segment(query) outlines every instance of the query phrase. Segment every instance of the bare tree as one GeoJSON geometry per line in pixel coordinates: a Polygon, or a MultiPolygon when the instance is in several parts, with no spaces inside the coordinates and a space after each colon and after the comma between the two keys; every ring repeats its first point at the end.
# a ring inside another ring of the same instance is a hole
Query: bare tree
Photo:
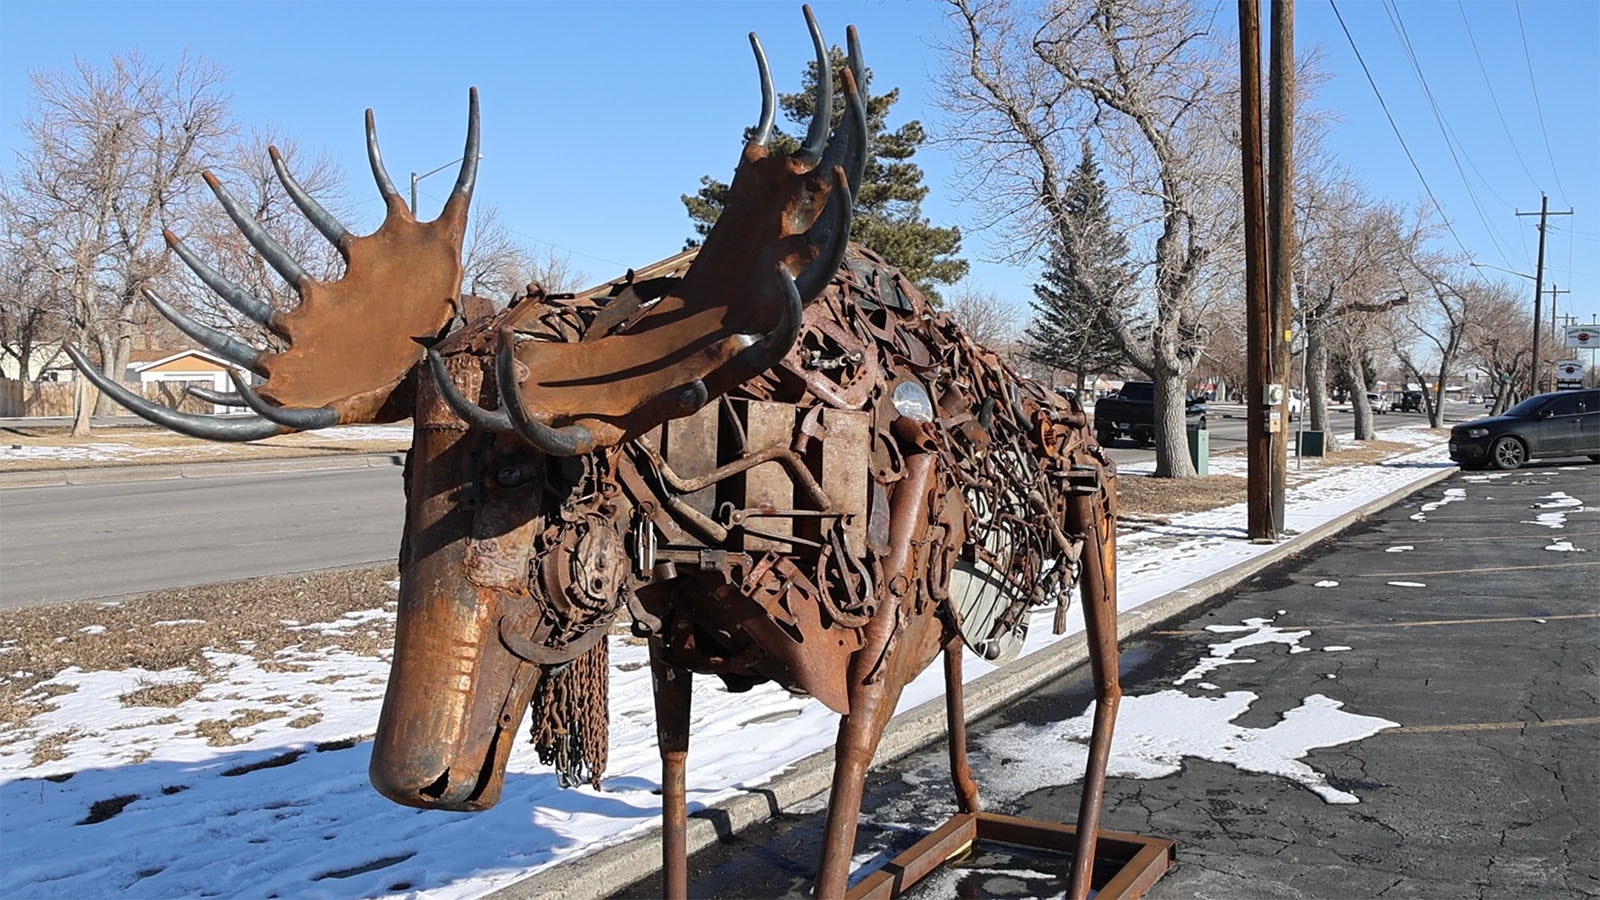
{"type": "Polygon", "coordinates": [[[1527,370],[1531,363],[1531,321],[1525,302],[1514,286],[1501,282],[1493,282],[1477,288],[1466,336],[1467,358],[1482,370],[1493,386],[1489,414],[1494,415],[1503,411],[1513,403],[1515,386],[1528,383],[1527,370]]]}
{"type": "Polygon", "coordinates": [[[1356,440],[1370,440],[1374,434],[1370,406],[1367,402],[1369,343],[1374,334],[1371,325],[1390,309],[1406,303],[1409,296],[1398,281],[1407,250],[1421,240],[1420,230],[1408,227],[1400,208],[1371,200],[1357,184],[1332,170],[1319,177],[1314,171],[1298,185],[1296,218],[1298,230],[1297,310],[1305,340],[1308,423],[1311,428],[1324,431],[1327,450],[1337,450],[1338,443],[1326,411],[1330,358],[1335,355],[1345,365],[1344,381],[1352,386],[1356,440]]]}
{"type": "Polygon", "coordinates": [[[463,256],[463,293],[484,297],[503,307],[530,284],[537,284],[549,294],[577,290],[584,275],[571,267],[569,257],[557,253],[554,247],[548,248],[544,257],[537,256],[516,239],[501,221],[497,206],[487,205],[474,214],[463,256]]]}
{"type": "Polygon", "coordinates": [[[1407,260],[1410,269],[1407,280],[1414,285],[1412,294],[1425,302],[1413,302],[1403,313],[1392,320],[1389,335],[1392,350],[1408,381],[1415,381],[1423,395],[1425,410],[1431,427],[1440,428],[1443,398],[1465,344],[1478,291],[1461,283],[1465,278],[1453,261],[1436,254],[1411,254],[1407,260]],[[1430,365],[1434,367],[1432,373],[1423,371],[1430,365]]]}
{"type": "MultiPolygon", "coordinates": [[[[38,235],[23,228],[9,203],[9,185],[0,180],[0,352],[13,361],[20,381],[25,385],[37,379],[36,356],[40,350],[61,340],[63,321],[57,312],[61,307],[63,274],[40,258],[38,235]]],[[[41,369],[54,360],[37,360],[41,369]]]]}
{"type": "MultiPolygon", "coordinates": [[[[103,69],[80,59],[70,71],[36,72],[32,77],[33,107],[22,123],[28,142],[11,181],[8,202],[23,232],[33,235],[38,260],[61,277],[63,315],[78,340],[97,349],[102,370],[120,379],[144,314],[140,291],[170,265],[161,242],[161,229],[178,225],[189,212],[199,170],[212,161],[230,131],[220,69],[209,63],[184,56],[166,73],[136,54],[114,58],[103,69]]],[[[88,431],[87,384],[81,380],[73,433],[88,431]]]]}
{"type": "MultiPolygon", "coordinates": [[[[949,140],[966,166],[966,188],[989,206],[997,222],[1007,224],[1017,260],[1036,257],[1045,237],[1072,234],[1065,222],[1064,181],[1084,139],[1092,142],[1104,163],[1113,208],[1143,269],[1139,282],[1149,326],[1138,330],[1128,316],[1118,315],[1109,323],[1131,364],[1156,381],[1157,477],[1194,476],[1186,445],[1184,419],[1187,380],[1204,350],[1205,304],[1228,294],[1227,288],[1208,289],[1205,270],[1214,251],[1236,244],[1240,207],[1235,186],[1236,159],[1228,143],[1237,109],[1234,75],[1220,47],[1214,9],[1172,0],[1099,0],[1026,6],[1001,0],[949,0],[956,32],[946,48],[943,104],[963,125],[949,140]]],[[[1108,295],[1105,285],[1085,284],[1090,295],[1108,295]]]]}
{"type": "Polygon", "coordinates": [[[946,302],[944,310],[970,339],[979,345],[992,348],[1001,348],[1014,342],[1017,336],[1018,310],[1013,306],[1002,302],[993,291],[977,289],[964,282],[958,285],[946,302]]]}

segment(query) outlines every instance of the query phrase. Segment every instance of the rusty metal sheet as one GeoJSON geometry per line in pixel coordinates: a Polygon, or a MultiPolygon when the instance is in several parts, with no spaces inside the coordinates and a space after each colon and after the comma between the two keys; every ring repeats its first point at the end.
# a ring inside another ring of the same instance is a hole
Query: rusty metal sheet
{"type": "Polygon", "coordinates": [[[869,479],[873,435],[871,412],[829,408],[822,411],[822,423],[826,430],[826,439],[820,443],[822,462],[821,483],[836,511],[844,516],[844,529],[847,549],[851,555],[860,558],[865,556],[870,492],[869,479]]]}
{"type": "MultiPolygon", "coordinates": [[[[664,433],[660,446],[661,454],[677,472],[688,478],[703,476],[717,467],[719,404],[709,402],[691,416],[670,420],[663,427],[664,433]]],[[[715,486],[708,486],[697,491],[682,495],[680,499],[690,507],[709,517],[715,513],[716,497],[715,486]]]]}
{"type": "MultiPolygon", "coordinates": [[[[798,426],[795,407],[786,403],[753,401],[745,404],[747,440],[750,451],[754,451],[777,445],[788,446],[798,426]]],[[[745,474],[744,507],[783,510],[795,507],[795,481],[782,465],[776,462],[766,462],[749,469],[745,474]]],[[[743,537],[743,550],[754,553],[769,550],[790,550],[793,545],[780,539],[747,533],[743,537]]],[[[768,535],[791,535],[795,533],[793,520],[779,517],[762,518],[757,527],[768,535]]]]}

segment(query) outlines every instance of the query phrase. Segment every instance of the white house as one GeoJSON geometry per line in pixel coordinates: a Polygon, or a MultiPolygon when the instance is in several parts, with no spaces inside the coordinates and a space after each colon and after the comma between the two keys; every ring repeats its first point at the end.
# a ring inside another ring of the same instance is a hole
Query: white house
{"type": "MultiPolygon", "coordinates": [[[[226,361],[202,350],[189,349],[178,351],[135,351],[132,355],[136,358],[143,355],[163,354],[157,358],[141,361],[131,360],[124,380],[142,385],[164,382],[181,382],[186,387],[193,385],[224,393],[232,392],[233,386],[227,372],[230,366],[226,361]]],[[[213,412],[217,414],[236,413],[242,411],[236,407],[213,406],[213,412]]]]}

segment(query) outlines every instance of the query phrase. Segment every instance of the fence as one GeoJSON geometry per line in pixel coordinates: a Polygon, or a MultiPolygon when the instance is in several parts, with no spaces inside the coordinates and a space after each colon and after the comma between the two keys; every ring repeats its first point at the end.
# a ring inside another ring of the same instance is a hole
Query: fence
{"type": "MultiPolygon", "coordinates": [[[[75,382],[59,383],[42,382],[29,384],[9,379],[0,379],[0,417],[70,417],[74,415],[74,399],[78,386],[75,382]]],[[[185,393],[185,382],[171,381],[140,385],[124,384],[127,388],[156,403],[188,413],[208,414],[213,412],[213,405],[185,393]]],[[[89,403],[94,404],[100,391],[91,385],[83,384],[89,403]]],[[[116,407],[116,412],[123,412],[120,407],[116,407]]]]}

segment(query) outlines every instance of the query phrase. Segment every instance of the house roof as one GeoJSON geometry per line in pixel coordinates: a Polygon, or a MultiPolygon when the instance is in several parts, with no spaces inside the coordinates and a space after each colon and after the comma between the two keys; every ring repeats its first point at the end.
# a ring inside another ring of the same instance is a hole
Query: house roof
{"type": "Polygon", "coordinates": [[[232,367],[230,363],[212,354],[196,349],[188,349],[176,351],[169,350],[161,351],[130,351],[129,369],[137,374],[156,368],[170,368],[172,364],[186,359],[205,363],[204,368],[209,369],[219,368],[224,369],[232,367]],[[159,357],[142,361],[135,361],[154,353],[164,354],[159,357]]]}

